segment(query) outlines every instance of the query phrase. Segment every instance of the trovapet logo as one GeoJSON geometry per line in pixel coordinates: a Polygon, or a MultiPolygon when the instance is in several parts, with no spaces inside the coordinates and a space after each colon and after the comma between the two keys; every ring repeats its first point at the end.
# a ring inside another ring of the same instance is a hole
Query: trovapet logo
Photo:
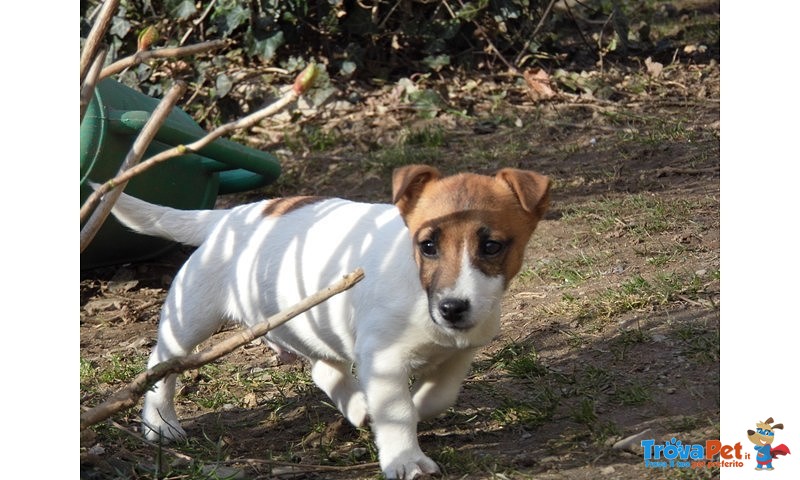
{"type": "Polygon", "coordinates": [[[747,465],[755,466],[756,471],[770,471],[775,470],[773,462],[781,456],[791,453],[788,446],[781,444],[773,446],[775,439],[775,431],[784,429],[783,423],[775,423],[772,417],[762,422],[756,422],[756,430],[747,430],[747,439],[754,445],[755,455],[751,452],[750,446],[743,446],[740,441],[732,445],[723,443],[719,440],[708,440],[703,443],[684,443],[674,437],[663,443],[658,443],[653,439],[642,440],[644,464],[647,468],[741,468],[747,465]]]}
{"type": "Polygon", "coordinates": [[[641,444],[644,450],[643,454],[645,465],[650,468],[699,468],[722,467],[744,467],[744,460],[751,458],[749,453],[743,453],[741,442],[734,445],[724,445],[720,440],[708,440],[703,444],[684,444],[679,440],[673,438],[663,444],[657,445],[655,440],[642,440],[641,444]],[[719,456],[718,460],[714,460],[715,456],[719,456]]]}

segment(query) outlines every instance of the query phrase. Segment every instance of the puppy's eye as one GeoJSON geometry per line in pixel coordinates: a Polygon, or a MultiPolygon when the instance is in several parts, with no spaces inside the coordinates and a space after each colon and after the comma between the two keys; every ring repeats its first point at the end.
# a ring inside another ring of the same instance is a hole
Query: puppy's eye
{"type": "Polygon", "coordinates": [[[420,252],[427,257],[432,257],[436,256],[438,252],[436,244],[433,240],[424,240],[419,243],[420,252]]]}
{"type": "Polygon", "coordinates": [[[490,257],[497,255],[502,251],[504,247],[503,243],[496,241],[488,240],[483,242],[480,246],[480,251],[481,255],[490,257]]]}

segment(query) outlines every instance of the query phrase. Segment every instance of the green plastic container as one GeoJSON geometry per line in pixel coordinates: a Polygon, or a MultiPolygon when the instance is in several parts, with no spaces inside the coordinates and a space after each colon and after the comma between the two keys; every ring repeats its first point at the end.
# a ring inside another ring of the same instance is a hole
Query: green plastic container
{"type": "MultiPolygon", "coordinates": [[[[257,188],[272,182],[280,175],[280,163],[271,154],[253,149],[225,139],[218,139],[199,152],[170,159],[133,178],[127,185],[125,192],[149,202],[184,209],[204,209],[213,207],[218,194],[235,193],[257,188]]],[[[135,139],[159,101],[110,79],[105,79],[99,83],[81,124],[80,183],[81,205],[92,192],[87,180],[99,183],[115,176],[135,139]]],[[[81,269],[146,260],[164,253],[175,245],[171,242],[133,233],[110,216],[92,242],[81,255],[81,269]]],[[[144,155],[142,160],[172,147],[193,142],[207,134],[187,113],[175,107],[144,155]]]]}

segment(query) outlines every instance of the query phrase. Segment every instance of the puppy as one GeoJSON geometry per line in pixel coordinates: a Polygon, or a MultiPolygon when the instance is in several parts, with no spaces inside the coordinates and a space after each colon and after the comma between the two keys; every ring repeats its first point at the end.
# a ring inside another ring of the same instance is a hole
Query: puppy
{"type": "MultiPolygon", "coordinates": [[[[549,178],[534,172],[505,168],[492,177],[468,173],[444,177],[432,166],[410,165],[395,170],[392,183],[394,205],[358,203],[336,198],[296,197],[267,200],[226,210],[182,211],[150,204],[123,194],[112,211],[123,224],[136,231],[199,247],[184,264],[174,280],[161,313],[157,342],[147,366],[187,354],[230,320],[249,326],[303,299],[361,266],[366,276],[358,285],[268,333],[267,340],[283,353],[300,355],[310,360],[312,378],[354,427],[371,422],[383,474],[390,479],[409,479],[439,472],[439,466],[421,451],[417,437],[417,422],[438,415],[453,404],[477,350],[498,334],[502,294],[521,267],[526,244],[548,206],[549,178]]],[[[177,439],[184,436],[173,403],[176,379],[174,375],[158,382],[145,398],[142,419],[144,433],[148,439],[177,439]]]]}

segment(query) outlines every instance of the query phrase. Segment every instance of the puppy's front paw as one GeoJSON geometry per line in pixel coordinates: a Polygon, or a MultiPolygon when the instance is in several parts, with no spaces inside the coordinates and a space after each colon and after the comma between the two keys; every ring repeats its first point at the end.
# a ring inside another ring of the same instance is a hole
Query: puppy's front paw
{"type": "Polygon", "coordinates": [[[436,475],[440,474],[439,466],[430,458],[420,452],[415,455],[404,455],[394,460],[382,470],[386,479],[409,480],[417,478],[426,475],[436,475]]]}
{"type": "Polygon", "coordinates": [[[185,431],[176,420],[173,424],[163,421],[151,422],[142,421],[142,431],[146,439],[152,441],[159,441],[167,442],[185,439],[187,435],[185,431]]]}
{"type": "Polygon", "coordinates": [[[364,426],[368,423],[368,411],[366,399],[363,393],[359,391],[354,394],[342,412],[351,424],[357,428],[364,426]]]}

